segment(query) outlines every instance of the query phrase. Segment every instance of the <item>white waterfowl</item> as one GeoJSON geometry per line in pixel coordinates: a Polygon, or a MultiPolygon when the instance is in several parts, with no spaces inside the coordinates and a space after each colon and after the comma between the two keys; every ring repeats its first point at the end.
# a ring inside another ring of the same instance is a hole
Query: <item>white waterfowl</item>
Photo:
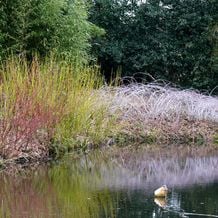
{"type": "Polygon", "coordinates": [[[163,186],[155,190],[154,193],[155,197],[166,197],[168,192],[168,189],[166,185],[163,185],[163,186]]]}

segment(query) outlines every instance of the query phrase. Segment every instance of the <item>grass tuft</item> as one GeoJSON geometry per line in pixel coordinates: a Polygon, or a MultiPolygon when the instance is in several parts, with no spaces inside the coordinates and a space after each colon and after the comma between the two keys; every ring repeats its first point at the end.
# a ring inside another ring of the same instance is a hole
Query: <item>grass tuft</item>
{"type": "Polygon", "coordinates": [[[125,110],[125,116],[131,118],[137,116],[138,120],[140,116],[144,120],[149,119],[153,119],[159,117],[163,119],[173,120],[181,118],[185,118],[189,120],[203,120],[207,121],[218,122],[218,98],[201,94],[191,90],[181,90],[175,89],[168,87],[163,87],[158,85],[152,84],[145,85],[143,84],[132,84],[128,86],[117,87],[114,92],[114,107],[117,107],[121,110],[125,110]]]}
{"type": "Polygon", "coordinates": [[[3,65],[0,71],[1,78],[0,91],[0,153],[3,158],[16,158],[20,157],[31,158],[40,158],[48,156],[51,142],[56,145],[61,145],[65,147],[84,146],[88,143],[94,145],[105,139],[108,135],[112,134],[110,126],[114,120],[108,116],[108,102],[99,100],[98,88],[102,86],[103,82],[98,70],[93,67],[85,68],[75,68],[62,62],[57,63],[54,59],[48,59],[42,63],[36,59],[29,63],[24,60],[16,59],[12,58],[3,65]]]}
{"type": "Polygon", "coordinates": [[[211,141],[213,137],[218,130],[218,98],[204,95],[192,90],[181,90],[168,87],[164,87],[157,84],[141,84],[133,83],[127,86],[122,86],[114,88],[106,88],[105,91],[106,95],[110,96],[112,102],[111,109],[112,113],[119,113],[119,120],[123,127],[123,132],[128,135],[133,135],[140,140],[143,138],[146,143],[148,138],[152,138],[152,141],[164,141],[168,143],[171,141],[179,143],[189,143],[191,142],[199,144],[205,143],[209,140],[211,141]]]}

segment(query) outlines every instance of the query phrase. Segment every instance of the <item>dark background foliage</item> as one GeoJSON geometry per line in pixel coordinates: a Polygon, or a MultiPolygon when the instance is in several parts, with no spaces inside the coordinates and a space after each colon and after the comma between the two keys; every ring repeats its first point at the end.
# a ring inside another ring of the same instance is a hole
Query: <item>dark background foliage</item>
{"type": "Polygon", "coordinates": [[[72,63],[82,64],[88,63],[92,60],[97,61],[101,66],[102,71],[108,80],[120,68],[123,76],[133,76],[140,81],[165,80],[184,87],[190,87],[207,90],[212,90],[218,83],[218,0],[149,0],[145,1],[133,0],[31,0],[0,0],[0,60],[5,60],[11,53],[30,57],[36,53],[44,57],[52,52],[59,56],[67,58],[72,63]]]}
{"type": "Polygon", "coordinates": [[[123,76],[134,76],[142,79],[151,80],[151,78],[165,80],[186,87],[192,87],[202,89],[211,89],[218,84],[218,78],[217,57],[217,34],[215,28],[217,22],[218,0],[213,0],[149,0],[144,3],[137,4],[140,1],[131,1],[100,0],[95,0],[91,13],[90,20],[97,25],[105,29],[107,34],[102,38],[95,39],[93,49],[98,58],[100,64],[104,73],[108,77],[112,71],[116,71],[118,67],[122,68],[123,76]]]}

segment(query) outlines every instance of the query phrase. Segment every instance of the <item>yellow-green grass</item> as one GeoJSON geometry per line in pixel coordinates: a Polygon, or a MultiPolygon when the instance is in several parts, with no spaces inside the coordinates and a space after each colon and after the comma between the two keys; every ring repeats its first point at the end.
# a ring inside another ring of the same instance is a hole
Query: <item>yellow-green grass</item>
{"type": "Polygon", "coordinates": [[[80,67],[75,68],[64,62],[58,62],[51,58],[46,59],[43,63],[35,59],[30,63],[25,60],[15,58],[11,58],[1,66],[0,73],[0,154],[3,158],[31,157],[36,158],[42,158],[48,155],[51,142],[57,146],[61,145],[65,147],[81,146],[89,144],[96,145],[114,132],[114,117],[108,115],[109,102],[105,99],[101,99],[99,95],[99,89],[103,84],[103,80],[97,67],[80,67]]]}

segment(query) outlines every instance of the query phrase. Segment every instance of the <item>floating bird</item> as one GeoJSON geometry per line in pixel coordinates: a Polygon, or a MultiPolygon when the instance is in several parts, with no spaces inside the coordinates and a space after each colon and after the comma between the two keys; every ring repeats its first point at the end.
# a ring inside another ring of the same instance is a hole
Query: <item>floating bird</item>
{"type": "Polygon", "coordinates": [[[163,186],[155,190],[154,193],[155,197],[166,197],[168,192],[168,189],[166,185],[163,185],[163,186]]]}

